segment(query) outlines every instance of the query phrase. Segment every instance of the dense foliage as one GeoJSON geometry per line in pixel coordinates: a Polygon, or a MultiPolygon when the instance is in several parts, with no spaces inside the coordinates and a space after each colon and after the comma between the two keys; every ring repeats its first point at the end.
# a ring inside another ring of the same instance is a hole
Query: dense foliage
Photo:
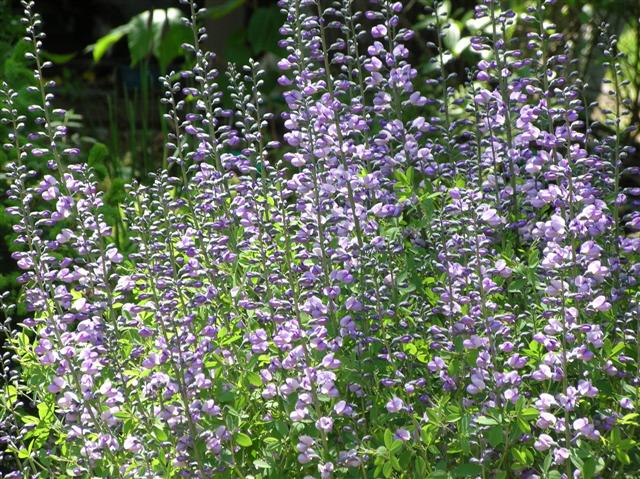
{"type": "Polygon", "coordinates": [[[130,183],[120,212],[135,249],[130,253],[119,250],[105,216],[103,194],[91,168],[77,157],[46,78],[39,17],[25,0],[25,22],[35,83],[24,92],[31,104],[23,111],[19,95],[6,84],[1,88],[10,189],[24,304],[31,314],[16,332],[6,328],[9,352],[3,356],[0,413],[2,460],[14,466],[4,477],[203,478],[262,478],[637,477],[640,392],[638,265],[640,215],[628,207],[639,190],[620,186],[630,148],[624,145],[628,113],[616,39],[604,36],[609,109],[584,102],[586,87],[569,53],[572,46],[544,17],[553,0],[541,1],[519,16],[492,0],[482,1],[473,14],[483,26],[468,42],[482,60],[459,84],[446,69],[449,20],[438,2],[430,9],[436,77],[428,83],[440,96],[425,96],[406,46],[415,35],[398,21],[402,3],[378,0],[361,12],[354,1],[284,0],[279,84],[285,89],[284,145],[267,133],[275,116],[264,108],[263,71],[256,62],[227,68],[228,91],[220,91],[214,55],[202,49],[206,34],[198,20],[206,14],[189,0],[191,41],[182,45],[194,67],[161,78],[167,124],[167,168],[152,175],[149,184],[130,183]],[[225,94],[234,108],[222,107],[225,94]]]}

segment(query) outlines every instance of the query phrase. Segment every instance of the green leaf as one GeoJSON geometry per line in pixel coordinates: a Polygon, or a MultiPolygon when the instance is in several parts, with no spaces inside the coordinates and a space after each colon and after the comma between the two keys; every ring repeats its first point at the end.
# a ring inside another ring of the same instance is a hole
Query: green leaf
{"type": "Polygon", "coordinates": [[[584,465],[584,460],[579,456],[578,452],[574,449],[571,450],[570,458],[571,462],[577,467],[575,468],[581,469],[584,465]]]}
{"type": "Polygon", "coordinates": [[[628,465],[632,462],[628,454],[622,449],[621,448],[617,448],[616,450],[615,448],[615,454],[618,461],[626,465],[628,465]]]}
{"type": "Polygon", "coordinates": [[[476,423],[480,425],[496,425],[500,423],[495,419],[490,417],[484,416],[480,416],[475,419],[476,423]]]}
{"type": "Polygon", "coordinates": [[[169,438],[168,437],[162,426],[160,424],[156,424],[154,427],[154,435],[157,440],[161,441],[165,441],[169,438]]]}
{"type": "Polygon", "coordinates": [[[21,448],[18,453],[18,458],[22,459],[26,459],[29,458],[30,454],[28,450],[23,448],[21,448]]]}
{"type": "Polygon", "coordinates": [[[5,60],[4,65],[4,76],[3,80],[12,86],[16,91],[28,85],[30,85],[33,80],[33,72],[28,68],[24,58],[25,53],[30,52],[31,48],[27,42],[21,39],[15,46],[10,57],[5,60]]]}
{"type": "Polygon", "coordinates": [[[93,167],[98,164],[102,164],[109,155],[109,151],[106,145],[98,142],[93,145],[89,153],[88,160],[88,164],[93,167]]]}
{"type": "Polygon", "coordinates": [[[533,455],[529,449],[523,448],[513,448],[512,451],[513,456],[516,460],[516,461],[525,466],[530,465],[533,461],[533,455]]]}
{"type": "Polygon", "coordinates": [[[12,405],[17,401],[18,397],[18,392],[17,388],[13,385],[7,385],[5,390],[6,392],[6,396],[8,400],[8,404],[12,405]]]}
{"type": "Polygon", "coordinates": [[[242,447],[249,447],[253,444],[252,440],[247,434],[239,432],[236,436],[236,443],[242,447]]]}
{"type": "Polygon", "coordinates": [[[533,247],[529,250],[528,257],[528,265],[531,267],[536,267],[539,263],[539,253],[537,248],[533,247]]]}
{"type": "Polygon", "coordinates": [[[51,411],[49,405],[45,403],[38,403],[37,407],[40,420],[45,420],[49,415],[51,411]]]}
{"type": "Polygon", "coordinates": [[[397,439],[395,439],[391,445],[392,446],[388,450],[392,453],[397,453],[401,448],[402,450],[403,443],[401,440],[397,439]]]}
{"type": "Polygon", "coordinates": [[[206,16],[211,19],[218,19],[227,15],[243,5],[245,2],[245,0],[227,0],[225,3],[207,8],[206,16]]]}
{"type": "Polygon", "coordinates": [[[100,181],[105,179],[108,175],[108,171],[106,167],[105,162],[109,155],[109,150],[104,144],[100,143],[95,143],[92,147],[89,153],[88,160],[88,164],[95,172],[100,181]]]}
{"type": "Polygon", "coordinates": [[[502,427],[498,425],[492,427],[488,430],[487,437],[492,447],[496,447],[504,442],[504,438],[503,434],[502,427]]]}
{"type": "Polygon", "coordinates": [[[67,63],[72,60],[76,56],[76,52],[58,54],[50,52],[44,51],[43,50],[42,55],[45,59],[52,61],[55,65],[61,65],[67,63]]]}
{"type": "Polygon", "coordinates": [[[618,420],[619,425],[620,424],[629,425],[637,425],[637,421],[633,421],[640,416],[640,414],[636,413],[629,413],[631,414],[627,414],[618,420]]]}
{"type": "Polygon", "coordinates": [[[531,431],[531,427],[528,422],[523,419],[522,417],[518,417],[517,420],[517,425],[521,432],[525,433],[529,433],[531,431]]]}
{"type": "Polygon", "coordinates": [[[467,36],[460,38],[452,49],[453,54],[457,56],[458,56],[470,47],[472,37],[468,36],[467,36]]]}
{"type": "Polygon", "coordinates": [[[479,465],[475,464],[467,463],[468,464],[463,464],[455,468],[453,472],[454,477],[474,477],[482,473],[482,469],[479,465]]]}
{"type": "Polygon", "coordinates": [[[383,467],[383,471],[382,471],[385,478],[391,478],[393,473],[393,464],[390,462],[386,462],[383,467]]]}
{"type": "Polygon", "coordinates": [[[88,47],[88,50],[92,50],[92,54],[94,62],[99,62],[100,60],[112,46],[123,38],[128,32],[130,28],[130,24],[125,24],[117,27],[107,34],[99,39],[95,44],[88,47]]]}
{"type": "Polygon", "coordinates": [[[450,21],[449,26],[444,32],[444,36],[443,40],[445,45],[449,50],[453,50],[456,45],[460,39],[461,35],[461,31],[459,26],[454,21],[450,21]]]}
{"type": "Polygon", "coordinates": [[[589,458],[585,460],[583,465],[581,469],[583,479],[591,479],[595,476],[596,470],[596,462],[593,458],[589,458]]]}
{"type": "Polygon", "coordinates": [[[182,24],[176,24],[174,23],[169,25],[169,26],[165,33],[161,38],[158,46],[154,49],[154,53],[158,60],[159,65],[162,72],[165,72],[173,60],[183,55],[182,44],[188,42],[191,38],[191,32],[188,27],[182,24]]]}
{"type": "Polygon", "coordinates": [[[263,469],[270,469],[271,467],[271,465],[265,461],[261,459],[257,459],[253,461],[253,463],[256,468],[263,469]]]}
{"type": "Polygon", "coordinates": [[[256,387],[262,387],[262,380],[259,374],[258,374],[254,372],[249,372],[247,375],[247,379],[250,384],[256,387]]]}
{"type": "Polygon", "coordinates": [[[176,43],[184,33],[186,27],[182,25],[180,19],[183,15],[180,9],[174,8],[156,9],[144,12],[132,18],[127,25],[129,26],[127,37],[132,66],[149,56],[154,55],[166,65],[180,53],[176,51],[176,43]],[[178,30],[171,35],[164,48],[161,46],[163,39],[171,30],[178,30]]]}
{"type": "Polygon", "coordinates": [[[458,412],[452,412],[446,416],[446,422],[450,423],[454,423],[459,421],[462,419],[462,415],[458,412]]]}
{"type": "Polygon", "coordinates": [[[535,419],[539,416],[539,412],[537,409],[533,408],[523,408],[518,414],[518,416],[528,421],[535,419]]]}
{"type": "Polygon", "coordinates": [[[136,16],[129,22],[130,28],[127,39],[131,60],[131,65],[134,66],[145,58],[151,56],[155,47],[155,40],[159,41],[159,36],[154,39],[154,27],[157,21],[156,10],[152,10],[150,14],[148,11],[136,16]],[[151,28],[149,28],[149,15],[152,15],[151,22],[151,28]]]}
{"type": "Polygon", "coordinates": [[[419,476],[419,477],[423,477],[426,475],[427,469],[426,461],[420,456],[418,456],[415,461],[415,469],[419,476]]]}
{"type": "Polygon", "coordinates": [[[625,349],[625,344],[621,342],[619,342],[612,348],[608,355],[609,358],[613,357],[617,355],[625,349]]]}
{"type": "Polygon", "coordinates": [[[32,424],[37,425],[40,423],[40,419],[34,416],[30,415],[27,415],[22,417],[22,420],[24,424],[32,424]]]}
{"type": "Polygon", "coordinates": [[[387,449],[391,449],[392,446],[394,441],[393,433],[388,429],[386,429],[384,433],[384,443],[387,449]]]}
{"type": "Polygon", "coordinates": [[[543,465],[543,472],[546,473],[548,472],[553,460],[553,457],[550,451],[545,458],[543,465]]]}
{"type": "Polygon", "coordinates": [[[243,28],[233,33],[227,37],[226,49],[224,55],[227,60],[233,63],[247,63],[251,57],[251,52],[247,43],[247,35],[244,28],[243,28]]]}
{"type": "Polygon", "coordinates": [[[487,17],[483,17],[478,19],[474,18],[469,18],[465,23],[465,27],[474,33],[478,32],[482,30],[487,27],[490,23],[490,19],[487,17]]]}
{"type": "Polygon", "coordinates": [[[287,423],[284,421],[280,420],[275,423],[275,427],[276,431],[280,434],[281,437],[284,437],[289,434],[289,427],[287,423]]]}
{"type": "Polygon", "coordinates": [[[247,38],[253,53],[256,54],[263,52],[267,52],[278,53],[278,48],[277,44],[280,36],[279,29],[283,21],[283,16],[277,8],[260,7],[256,9],[251,17],[247,30],[247,38]]]}

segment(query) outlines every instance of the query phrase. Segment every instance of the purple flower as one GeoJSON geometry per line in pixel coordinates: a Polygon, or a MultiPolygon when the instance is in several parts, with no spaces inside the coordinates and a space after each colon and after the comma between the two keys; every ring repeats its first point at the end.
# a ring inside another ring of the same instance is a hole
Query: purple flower
{"type": "Polygon", "coordinates": [[[394,438],[403,441],[409,441],[411,437],[410,432],[403,428],[399,428],[395,431],[394,436],[394,438]]]}
{"type": "Polygon", "coordinates": [[[123,445],[124,449],[130,452],[137,453],[141,451],[142,449],[142,443],[137,437],[129,435],[125,440],[123,445]]]}
{"type": "Polygon", "coordinates": [[[371,33],[374,38],[382,38],[386,36],[387,34],[387,28],[383,25],[377,25],[373,27],[372,26],[371,33]]]}
{"type": "Polygon", "coordinates": [[[555,463],[560,465],[565,463],[564,462],[569,458],[570,454],[570,453],[568,449],[563,447],[559,447],[559,448],[554,449],[553,453],[554,461],[555,463]]]}
{"type": "Polygon", "coordinates": [[[619,403],[622,408],[630,410],[633,410],[634,406],[632,400],[626,397],[621,399],[620,399],[619,403]]]}
{"type": "Polygon", "coordinates": [[[325,433],[328,433],[332,431],[333,427],[333,421],[334,420],[329,417],[323,416],[318,419],[315,424],[317,429],[325,433]]]}
{"type": "Polygon", "coordinates": [[[267,351],[268,349],[267,335],[265,329],[259,329],[249,335],[249,341],[251,345],[251,348],[254,353],[261,353],[267,351]]]}
{"type": "Polygon", "coordinates": [[[53,378],[52,382],[48,387],[47,389],[49,392],[54,394],[59,392],[65,388],[66,386],[66,381],[62,378],[57,376],[53,378]]]}
{"type": "Polygon", "coordinates": [[[555,442],[552,437],[546,434],[541,434],[534,443],[534,447],[537,451],[542,452],[547,450],[556,443],[555,442]]]}
{"type": "Polygon", "coordinates": [[[491,226],[497,226],[503,222],[503,221],[497,213],[497,211],[493,208],[484,208],[481,214],[480,219],[485,222],[491,226]]]}
{"type": "Polygon", "coordinates": [[[592,385],[590,381],[586,380],[580,380],[577,389],[579,393],[583,396],[591,398],[595,397],[598,393],[598,389],[592,385]]]}
{"type": "Polygon", "coordinates": [[[611,303],[607,302],[605,296],[601,295],[595,298],[589,305],[591,308],[597,311],[601,312],[605,312],[611,309],[611,303]]]}
{"type": "Polygon", "coordinates": [[[315,442],[313,438],[307,435],[303,435],[298,438],[298,443],[296,448],[299,453],[298,458],[298,462],[301,464],[306,464],[312,460],[317,457],[317,455],[313,448],[315,442]]]}
{"type": "Polygon", "coordinates": [[[318,465],[318,471],[320,472],[321,478],[322,479],[329,479],[333,476],[334,467],[333,463],[329,462],[326,462],[328,463],[318,465]]]}
{"type": "Polygon", "coordinates": [[[587,418],[577,418],[573,423],[573,428],[579,435],[591,440],[599,440],[600,434],[598,430],[591,424],[587,418]]]}
{"type": "Polygon", "coordinates": [[[394,397],[386,403],[386,408],[389,413],[396,413],[404,409],[405,406],[403,400],[397,397],[394,397]]]}

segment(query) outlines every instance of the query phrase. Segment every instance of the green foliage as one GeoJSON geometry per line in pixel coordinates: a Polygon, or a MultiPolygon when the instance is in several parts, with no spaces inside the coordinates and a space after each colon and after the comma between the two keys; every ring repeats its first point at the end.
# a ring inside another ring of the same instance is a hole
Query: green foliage
{"type": "Polygon", "coordinates": [[[257,55],[264,52],[277,53],[280,51],[277,45],[280,36],[278,30],[283,21],[283,17],[279,10],[275,7],[260,7],[254,11],[249,22],[247,33],[247,38],[253,54],[257,55]]]}
{"type": "Polygon", "coordinates": [[[245,4],[246,0],[228,0],[223,3],[208,8],[206,14],[207,18],[214,20],[220,19],[231,13],[241,7],[245,4]]]}
{"type": "Polygon", "coordinates": [[[157,59],[161,70],[165,71],[171,62],[184,54],[180,46],[191,39],[191,30],[181,23],[182,12],[176,8],[168,8],[145,11],[133,17],[128,23],[118,26],[101,38],[94,44],[87,48],[92,51],[94,61],[98,62],[117,42],[126,37],[131,59],[132,66],[136,65],[143,60],[152,56],[157,59]]]}

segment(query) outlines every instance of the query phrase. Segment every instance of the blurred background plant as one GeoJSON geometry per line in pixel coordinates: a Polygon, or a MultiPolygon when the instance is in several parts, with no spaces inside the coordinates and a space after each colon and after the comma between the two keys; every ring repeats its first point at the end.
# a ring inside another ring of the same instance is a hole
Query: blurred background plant
{"type": "MultiPolygon", "coordinates": [[[[183,55],[180,46],[189,38],[190,32],[180,21],[185,12],[175,0],[82,0],[37,0],[36,7],[42,13],[47,37],[47,58],[56,65],[51,71],[57,83],[57,98],[70,111],[63,120],[73,131],[72,141],[81,147],[86,159],[95,169],[105,193],[107,219],[113,227],[118,245],[126,249],[127,239],[122,226],[119,206],[124,194],[124,185],[133,178],[144,182],[149,172],[166,165],[165,132],[156,77],[189,65],[192,59],[183,55]]],[[[606,102],[607,79],[598,40],[601,25],[606,22],[610,31],[619,36],[618,48],[625,56],[623,67],[629,82],[622,86],[632,103],[630,123],[640,123],[640,3],[636,0],[564,0],[551,5],[551,15],[579,63],[582,78],[589,84],[590,101],[606,102]]],[[[283,19],[274,0],[207,0],[209,31],[208,47],[218,54],[219,69],[223,70],[228,62],[243,64],[251,57],[257,59],[265,70],[266,109],[278,113],[282,108],[276,61],[282,53],[278,45],[279,29],[283,19]]],[[[488,27],[487,21],[474,19],[473,13],[476,2],[472,0],[443,1],[440,7],[447,10],[450,21],[444,40],[448,54],[441,57],[455,92],[465,80],[467,69],[477,61],[477,54],[470,49],[471,38],[488,27]]],[[[432,0],[409,0],[400,19],[415,31],[412,63],[419,66],[426,96],[441,86],[427,80],[438,75],[441,58],[435,55],[437,38],[431,14],[432,0]]],[[[23,60],[24,48],[20,38],[19,0],[0,0],[0,81],[5,80],[19,90],[31,75],[23,60]]],[[[13,234],[4,207],[4,197],[0,197],[0,289],[18,294],[15,265],[10,257],[13,234]]],[[[536,0],[509,0],[504,3],[517,14],[523,14],[536,0]]],[[[277,115],[271,126],[271,135],[279,137],[279,120],[277,115]]],[[[627,141],[637,141],[638,131],[632,133],[627,141]]],[[[7,156],[0,151],[0,168],[7,156]]],[[[220,83],[226,82],[226,75],[220,75],[220,83]]],[[[364,9],[368,1],[360,0],[364,9]]]]}
{"type": "MultiPolygon", "coordinates": [[[[23,29],[20,23],[20,16],[17,9],[7,0],[0,0],[0,22],[3,26],[0,30],[0,82],[5,81],[15,85],[15,90],[21,93],[22,108],[24,111],[25,88],[30,83],[31,72],[26,66],[24,60],[25,47],[21,40],[23,29]]],[[[18,274],[16,266],[10,255],[11,254],[12,234],[10,217],[5,210],[5,197],[3,193],[0,197],[0,291],[10,290],[13,299],[18,291],[16,280],[18,274]]],[[[4,169],[0,173],[0,191],[6,191],[7,186],[4,169]]],[[[4,165],[7,157],[4,151],[0,149],[0,168],[4,165]]],[[[0,123],[0,135],[6,139],[6,130],[4,125],[0,123]]]]}

